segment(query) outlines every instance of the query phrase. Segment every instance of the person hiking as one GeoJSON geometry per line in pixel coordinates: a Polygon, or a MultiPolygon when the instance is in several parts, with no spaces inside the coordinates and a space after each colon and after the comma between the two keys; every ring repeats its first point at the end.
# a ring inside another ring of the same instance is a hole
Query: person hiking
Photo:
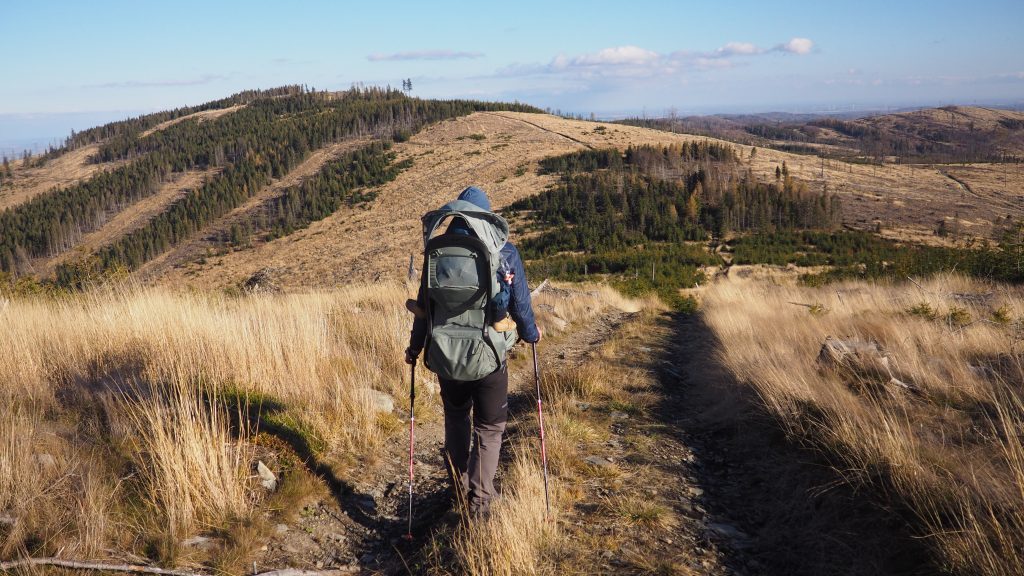
{"type": "Polygon", "coordinates": [[[471,186],[462,191],[456,200],[424,216],[424,230],[427,247],[417,300],[408,302],[409,309],[415,314],[405,361],[412,365],[426,346],[425,364],[438,375],[444,412],[445,430],[445,452],[454,485],[467,499],[471,516],[486,514],[496,493],[494,482],[508,410],[508,373],[506,353],[518,338],[536,344],[543,336],[536,324],[524,266],[516,246],[507,241],[508,231],[504,219],[492,213],[490,202],[484,190],[471,186]],[[482,257],[465,258],[463,244],[480,252],[489,249],[491,262],[485,267],[482,257]],[[445,234],[431,240],[430,235],[450,218],[445,234]],[[505,317],[505,311],[514,324],[514,330],[505,317]]]}

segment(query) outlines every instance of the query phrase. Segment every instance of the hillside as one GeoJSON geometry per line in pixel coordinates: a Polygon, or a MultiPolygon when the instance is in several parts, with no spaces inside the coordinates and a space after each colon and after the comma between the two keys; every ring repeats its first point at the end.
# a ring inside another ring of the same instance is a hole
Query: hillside
{"type": "MultiPolygon", "coordinates": [[[[706,138],[630,126],[569,120],[547,115],[496,111],[474,113],[435,124],[391,146],[395,165],[408,163],[392,180],[374,187],[372,197],[340,206],[300,226],[269,236],[256,228],[267,224],[286,190],[302,189],[300,185],[327,168],[343,151],[355,151],[373,140],[344,140],[319,149],[280,176],[268,179],[232,205],[188,228],[177,241],[138,264],[138,275],[146,280],[202,287],[235,285],[263,267],[277,270],[286,287],[331,286],[354,280],[402,277],[417,243],[418,219],[425,206],[440,205],[469,183],[485,187],[499,208],[536,193],[554,182],[554,177],[537,175],[538,160],[577,150],[693,142],[706,138]],[[228,241],[244,229],[242,241],[228,241]]],[[[896,238],[935,243],[939,223],[964,235],[982,237],[995,235],[1005,217],[1022,218],[1020,172],[1015,164],[914,166],[886,164],[881,166],[820,159],[768,149],[737,145],[736,149],[755,177],[768,181],[784,162],[790,174],[813,190],[826,190],[843,200],[843,224],[896,238]]],[[[197,166],[189,172],[172,172],[162,184],[132,201],[115,203],[93,229],[66,239],[59,250],[48,249],[20,268],[45,277],[94,253],[111,257],[110,245],[141,229],[219,171],[214,165],[197,166]]],[[[126,165],[124,160],[97,161],[98,145],[94,144],[63,154],[36,167],[15,169],[15,179],[1,189],[8,207],[19,207],[32,198],[43,198],[54,185],[67,186],[126,165]]],[[[222,109],[195,112],[156,124],[135,136],[145,143],[155,134],[183,125],[202,132],[222,118],[235,118],[239,103],[222,109]]]]}
{"type": "MultiPolygon", "coordinates": [[[[440,106],[394,94],[351,96],[280,89],[266,93],[247,93],[199,107],[160,114],[77,134],[66,149],[50,152],[27,167],[15,163],[14,176],[0,187],[0,201],[10,214],[0,218],[8,244],[0,247],[0,267],[41,277],[80,278],[123,266],[148,282],[218,288],[235,286],[261,268],[273,269],[286,287],[334,286],[355,280],[404,277],[410,254],[417,252],[418,220],[425,207],[441,205],[469,183],[484,187],[499,209],[537,193],[556,182],[556,176],[537,174],[539,160],[573,151],[705,141],[706,137],[624,125],[570,120],[543,114],[507,111],[473,111],[474,102],[445,119],[445,111],[432,123],[391,115],[384,130],[352,106],[377,99],[385,106],[440,106]],[[281,160],[231,153],[230,137],[245,126],[277,127],[290,144],[274,144],[272,134],[247,146],[261,146],[281,160]],[[384,137],[388,141],[397,128],[406,133],[364,159],[365,183],[339,183],[354,172],[337,172],[339,166],[384,137]],[[305,134],[314,134],[316,114],[336,114],[339,122],[355,122],[308,143],[299,143],[285,131],[304,126],[305,134]],[[36,213],[36,206],[62,206],[63,212],[36,213]],[[183,142],[209,142],[191,150],[183,142]]],[[[810,193],[829,193],[842,200],[842,223],[849,228],[876,231],[896,239],[942,244],[935,230],[956,230],[956,237],[994,237],[1005,227],[1006,218],[1021,219],[1024,176],[1016,164],[926,165],[872,164],[821,158],[737,144],[735,150],[754,178],[770,183],[781,166],[810,193]]],[[[934,126],[950,124],[981,133],[1015,130],[1015,113],[977,109],[931,111],[840,121],[882,131],[924,134],[934,126]]],[[[844,146],[843,135],[834,130],[834,146],[844,146]]]]}
{"type": "Polygon", "coordinates": [[[249,201],[262,203],[259,217],[245,223],[247,232],[285,235],[337,210],[342,203],[355,204],[368,199],[367,187],[392,179],[405,165],[392,163],[391,140],[404,140],[428,123],[481,110],[531,110],[526,106],[464,101],[428,101],[413,99],[397,91],[371,89],[332,94],[293,87],[243,93],[205,105],[131,119],[72,135],[65,146],[21,163],[16,174],[4,174],[9,208],[0,214],[0,269],[20,276],[54,268],[61,284],[79,284],[95,276],[122,269],[132,270],[184,242],[249,201]],[[49,262],[81,244],[84,236],[100,231],[121,211],[154,197],[173,197],[164,185],[196,170],[206,173],[199,186],[191,187],[147,218],[119,234],[98,234],[109,241],[90,251],[86,245],[75,260],[55,266],[49,262]],[[310,156],[324,158],[318,151],[363,138],[370,140],[332,159],[328,164],[304,164],[310,156]],[[289,173],[299,166],[313,169],[314,178],[289,178],[289,173]],[[87,177],[71,181],[66,173],[82,166],[87,177]],[[43,192],[40,183],[61,184],[43,192]]]}
{"type": "MultiPolygon", "coordinates": [[[[705,138],[607,123],[607,130],[595,130],[600,124],[534,114],[497,112],[475,114],[433,126],[394,148],[400,159],[411,159],[414,163],[392,182],[383,185],[370,205],[344,209],[287,237],[235,251],[198,253],[187,248],[176,250],[142,268],[143,277],[152,282],[167,280],[194,286],[232,286],[263,267],[275,268],[287,286],[334,286],[357,280],[404,279],[410,254],[418,252],[419,219],[426,206],[440,206],[469,183],[486,189],[498,209],[530,196],[552,184],[557,178],[537,174],[537,162],[545,157],[594,148],[701,141],[705,138]]],[[[749,147],[736,146],[752,170],[766,179],[785,161],[794,177],[820,188],[823,174],[828,190],[843,199],[843,223],[856,228],[874,230],[879,222],[886,236],[930,242],[938,241],[934,233],[937,221],[958,216],[965,234],[990,235],[994,222],[1007,216],[1024,217],[1024,191],[994,184],[1020,179],[1013,166],[984,165],[973,168],[930,168],[886,165],[882,167],[828,161],[824,167],[808,157],[760,148],[752,160],[749,147]],[[946,173],[962,174],[965,182],[979,182],[968,192],[946,173]]]]}

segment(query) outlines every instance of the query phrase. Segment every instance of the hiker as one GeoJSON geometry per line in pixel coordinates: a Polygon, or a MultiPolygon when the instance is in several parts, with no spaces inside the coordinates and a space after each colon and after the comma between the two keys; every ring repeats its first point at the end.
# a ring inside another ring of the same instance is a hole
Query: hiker
{"type": "Polygon", "coordinates": [[[412,365],[426,345],[425,364],[438,375],[445,419],[445,451],[456,488],[468,496],[469,512],[474,517],[487,513],[495,495],[494,480],[507,417],[508,399],[507,351],[515,342],[516,336],[531,344],[540,341],[542,334],[535,322],[525,271],[518,250],[507,240],[508,229],[504,219],[492,213],[490,202],[483,190],[471,186],[462,191],[457,200],[424,217],[425,240],[428,244],[417,300],[407,303],[415,315],[405,361],[412,365]],[[464,258],[466,248],[444,248],[466,244],[481,251],[486,244],[495,260],[486,271],[476,257],[464,258]],[[430,244],[430,234],[451,218],[444,234],[430,244]],[[467,283],[483,284],[467,290],[467,283]]]}

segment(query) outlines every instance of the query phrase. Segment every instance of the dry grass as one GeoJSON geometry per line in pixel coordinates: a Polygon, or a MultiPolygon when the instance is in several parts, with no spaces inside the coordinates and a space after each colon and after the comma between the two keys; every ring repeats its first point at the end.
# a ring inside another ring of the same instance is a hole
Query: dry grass
{"type": "Polygon", "coordinates": [[[558,508],[554,506],[552,518],[546,518],[543,478],[535,460],[519,451],[506,474],[502,497],[492,507],[492,512],[487,521],[472,521],[465,524],[455,538],[453,547],[460,565],[460,573],[479,575],[507,575],[536,574],[542,571],[545,556],[562,545],[563,536],[559,532],[556,521],[558,508]]]}
{"type": "MultiPolygon", "coordinates": [[[[178,557],[181,540],[197,533],[245,525],[261,503],[263,491],[253,479],[255,426],[276,424],[307,444],[317,456],[339,466],[364,464],[388,434],[388,420],[376,415],[370,388],[404,397],[402,351],[408,328],[404,285],[356,287],[335,292],[266,297],[231,298],[217,295],[177,294],[161,289],[118,288],[58,300],[34,299],[13,300],[0,314],[0,399],[6,407],[0,422],[0,555],[90,555],[110,548],[125,549],[173,564],[178,557]]],[[[424,397],[425,415],[430,413],[430,397],[424,397]]]]}
{"type": "Polygon", "coordinates": [[[156,536],[159,556],[166,561],[176,558],[178,543],[190,536],[197,527],[209,528],[223,526],[233,521],[247,518],[253,510],[255,482],[249,477],[254,449],[247,443],[248,433],[232,435],[225,411],[215,402],[209,403],[187,382],[176,382],[167,389],[137,400],[118,397],[121,407],[113,412],[120,420],[126,447],[138,471],[145,505],[158,514],[149,517],[154,523],[142,529],[156,536]]]}
{"type": "MultiPolygon", "coordinates": [[[[262,450],[257,431],[274,429],[303,444],[342,477],[367,465],[394,428],[395,417],[377,415],[371,390],[388,393],[401,402],[407,392],[402,354],[410,319],[402,304],[411,288],[398,284],[354,287],[333,292],[247,297],[172,292],[161,288],[110,287],[59,299],[29,298],[12,300],[0,314],[0,398],[9,408],[0,420],[0,554],[93,557],[115,548],[171,564],[203,562],[237,567],[259,531],[262,510],[273,505],[254,476],[255,461],[262,450]],[[226,543],[209,558],[184,549],[183,540],[202,533],[228,534],[226,543]]],[[[491,573],[494,566],[535,566],[558,535],[552,524],[531,535],[523,526],[535,526],[539,470],[535,459],[520,457],[508,475],[506,497],[489,529],[465,534],[464,563],[477,573],[491,573]],[[528,552],[505,551],[502,557],[471,557],[489,537],[505,542],[516,533],[528,552]],[[520,553],[533,555],[533,564],[521,560],[520,553]]],[[[636,307],[608,288],[594,286],[567,296],[558,286],[536,300],[549,340],[570,324],[585,321],[610,306],[636,307]]],[[[424,419],[436,418],[436,399],[429,393],[418,396],[424,419]]]]}
{"type": "Polygon", "coordinates": [[[790,433],[822,449],[851,482],[870,484],[896,497],[919,517],[923,529],[948,568],[962,573],[1021,574],[1024,567],[1019,551],[1024,545],[1024,462],[1020,436],[1024,421],[1024,364],[1022,360],[1020,319],[1024,313],[1024,293],[1017,289],[968,281],[957,277],[940,277],[921,286],[852,284],[820,289],[738,282],[719,283],[705,297],[707,321],[722,343],[722,360],[740,379],[754,386],[766,405],[790,433]],[[824,368],[815,360],[826,336],[877,342],[890,356],[888,369],[857,361],[839,369],[824,368]],[[821,304],[823,313],[814,314],[790,302],[821,304]],[[983,294],[981,299],[966,298],[958,294],[983,294]]]}

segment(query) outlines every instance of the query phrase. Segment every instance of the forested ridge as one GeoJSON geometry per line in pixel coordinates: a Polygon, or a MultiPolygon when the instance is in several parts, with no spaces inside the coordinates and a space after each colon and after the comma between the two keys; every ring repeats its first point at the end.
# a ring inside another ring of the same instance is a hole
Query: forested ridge
{"type": "MultiPolygon", "coordinates": [[[[151,118],[109,129],[110,139],[101,146],[96,161],[128,160],[127,164],[77,184],[46,193],[0,214],[0,270],[22,274],[30,268],[32,258],[53,256],[75,245],[82,235],[101,226],[115,212],[157,191],[172,172],[220,168],[213,177],[145,226],[102,250],[100,259],[91,261],[89,268],[123,266],[131,270],[247,200],[273,179],[283,176],[316,149],[346,138],[369,135],[387,139],[404,139],[427,123],[480,110],[534,111],[524,105],[458,100],[423,100],[410,98],[397,90],[356,89],[340,94],[291,89],[249,94],[246,106],[231,114],[204,122],[183,121],[141,138],[140,130],[159,122],[151,118]]],[[[58,276],[66,281],[80,275],[81,263],[62,269],[58,276]]],[[[379,162],[370,162],[363,169],[379,170],[379,162]]],[[[240,100],[228,99],[216,105],[232,105],[240,100]]],[[[322,212],[322,204],[302,216],[322,212]]],[[[282,227],[294,226],[296,221],[283,222],[282,227]]],[[[367,175],[367,183],[377,177],[367,175]]]]}
{"type": "Polygon", "coordinates": [[[512,204],[509,213],[528,212],[530,221],[545,232],[523,241],[522,248],[530,256],[541,256],[563,251],[618,249],[646,242],[676,242],[721,237],[732,231],[779,230],[834,227],[839,223],[840,207],[838,198],[825,192],[813,192],[781,169],[776,180],[767,182],[759,180],[739,166],[731,146],[710,142],[695,143],[658,148],[649,146],[629,147],[623,155],[614,150],[585,151],[549,159],[541,163],[541,172],[561,174],[560,182],[550,190],[512,204]]]}
{"type": "Polygon", "coordinates": [[[700,266],[719,264],[722,260],[694,241],[705,241],[735,232],[789,230],[810,228],[831,229],[839,223],[840,205],[837,198],[825,192],[813,192],[781,167],[777,179],[763,182],[741,166],[732,145],[704,141],[660,147],[648,146],[629,147],[623,154],[614,149],[581,151],[541,161],[540,172],[560,175],[559,181],[546,191],[510,205],[506,212],[511,218],[525,217],[529,234],[517,244],[536,273],[574,280],[590,274],[613,274],[618,287],[629,293],[657,292],[665,301],[684,309],[693,303],[678,296],[678,289],[701,281],[700,266]]]}
{"type": "Polygon", "coordinates": [[[809,266],[828,266],[826,271],[804,275],[804,281],[813,284],[848,278],[873,278],[902,280],[908,277],[925,277],[942,271],[954,271],[974,277],[1017,283],[1024,282],[1024,223],[1009,224],[998,242],[955,246],[933,246],[902,243],[863,231],[784,231],[760,233],[738,237],[730,241],[734,264],[763,264],[809,266]]]}
{"type": "Polygon", "coordinates": [[[70,150],[108,140],[115,137],[134,137],[165,122],[200,112],[227,108],[248,103],[257,99],[292,95],[301,93],[306,89],[301,86],[291,85],[271,89],[242,91],[226,98],[216,100],[195,106],[182,107],[171,110],[147,114],[123,120],[111,122],[104,125],[76,132],[72,131],[61,146],[49,149],[43,154],[33,160],[33,165],[39,165],[70,150]]]}

